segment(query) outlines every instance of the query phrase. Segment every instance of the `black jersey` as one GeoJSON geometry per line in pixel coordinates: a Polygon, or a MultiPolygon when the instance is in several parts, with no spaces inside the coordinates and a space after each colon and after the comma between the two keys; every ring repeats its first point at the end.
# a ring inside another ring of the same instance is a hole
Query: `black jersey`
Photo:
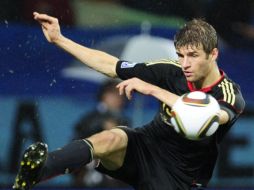
{"type": "MultiPolygon", "coordinates": [[[[223,137],[243,111],[245,104],[238,85],[228,78],[226,74],[221,69],[221,78],[215,83],[207,88],[199,89],[198,90],[210,94],[218,101],[221,108],[227,112],[230,118],[226,124],[219,126],[219,127],[215,134],[208,138],[198,141],[192,141],[184,138],[175,132],[170,121],[171,115],[171,108],[164,103],[161,103],[160,110],[150,124],[138,130],[150,138],[156,139],[157,152],[164,167],[171,171],[173,171],[182,179],[189,182],[194,181],[198,181],[204,184],[208,182],[212,175],[217,156],[217,146],[221,141],[223,137]]],[[[176,94],[179,95],[196,90],[192,84],[187,81],[178,62],[171,60],[161,60],[156,62],[142,63],[133,63],[125,61],[119,61],[117,64],[116,71],[119,77],[124,80],[129,78],[136,77],[176,94]]]]}

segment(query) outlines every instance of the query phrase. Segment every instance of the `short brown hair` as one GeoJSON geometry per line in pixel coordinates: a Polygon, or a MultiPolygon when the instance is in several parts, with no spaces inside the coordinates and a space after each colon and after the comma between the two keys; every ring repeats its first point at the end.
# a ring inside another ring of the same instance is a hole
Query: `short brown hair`
{"type": "Polygon", "coordinates": [[[193,46],[197,47],[201,45],[202,45],[204,50],[208,55],[213,49],[218,47],[218,39],[216,31],[213,27],[202,19],[193,19],[185,24],[176,34],[174,38],[174,44],[176,49],[179,49],[180,47],[187,46],[193,46]]]}

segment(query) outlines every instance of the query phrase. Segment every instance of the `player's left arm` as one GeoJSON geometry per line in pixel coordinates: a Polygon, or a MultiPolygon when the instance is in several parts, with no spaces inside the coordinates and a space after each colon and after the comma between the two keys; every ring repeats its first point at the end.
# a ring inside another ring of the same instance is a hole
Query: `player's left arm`
{"type": "Polygon", "coordinates": [[[228,122],[230,118],[228,113],[225,111],[221,109],[218,114],[219,119],[219,123],[220,125],[224,124],[228,122]]]}
{"type": "Polygon", "coordinates": [[[130,100],[132,97],[132,93],[136,91],[145,95],[149,95],[154,97],[162,102],[163,102],[169,106],[172,107],[173,105],[179,97],[179,96],[166,90],[161,88],[157,86],[146,82],[140,79],[136,78],[133,78],[123,81],[117,85],[118,91],[119,89],[119,94],[121,95],[125,94],[128,99],[130,100]]]}
{"type": "Polygon", "coordinates": [[[229,90],[222,90],[220,95],[216,98],[219,104],[221,109],[218,115],[219,117],[219,121],[220,125],[226,124],[236,120],[240,115],[243,111],[245,106],[245,102],[243,98],[241,93],[240,88],[238,85],[231,83],[233,82],[230,82],[222,84],[222,89],[224,88],[224,84],[226,87],[226,85],[230,87],[229,90]]]}

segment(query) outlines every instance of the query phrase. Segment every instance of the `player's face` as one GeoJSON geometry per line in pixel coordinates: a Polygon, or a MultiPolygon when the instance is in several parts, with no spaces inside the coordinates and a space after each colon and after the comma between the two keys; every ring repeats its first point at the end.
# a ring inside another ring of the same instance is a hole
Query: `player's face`
{"type": "Polygon", "coordinates": [[[204,51],[202,46],[194,47],[196,46],[184,46],[182,47],[181,47],[176,51],[178,55],[179,63],[181,64],[182,68],[183,71],[186,78],[189,82],[198,82],[204,80],[209,74],[212,68],[212,62],[216,61],[215,60],[213,54],[208,54],[204,51]]]}

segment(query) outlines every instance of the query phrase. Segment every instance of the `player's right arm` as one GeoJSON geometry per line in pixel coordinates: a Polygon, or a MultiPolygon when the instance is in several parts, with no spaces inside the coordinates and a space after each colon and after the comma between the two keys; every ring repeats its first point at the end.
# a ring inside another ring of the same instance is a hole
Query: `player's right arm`
{"type": "Polygon", "coordinates": [[[41,24],[43,32],[47,40],[51,43],[53,43],[67,52],[83,63],[97,71],[105,74],[108,76],[113,77],[117,77],[116,70],[116,64],[118,60],[119,59],[115,57],[104,52],[88,48],[77,43],[65,37],[61,34],[60,27],[58,21],[58,19],[47,15],[35,12],[33,13],[34,17],[35,21],[36,20],[41,24]]]}

